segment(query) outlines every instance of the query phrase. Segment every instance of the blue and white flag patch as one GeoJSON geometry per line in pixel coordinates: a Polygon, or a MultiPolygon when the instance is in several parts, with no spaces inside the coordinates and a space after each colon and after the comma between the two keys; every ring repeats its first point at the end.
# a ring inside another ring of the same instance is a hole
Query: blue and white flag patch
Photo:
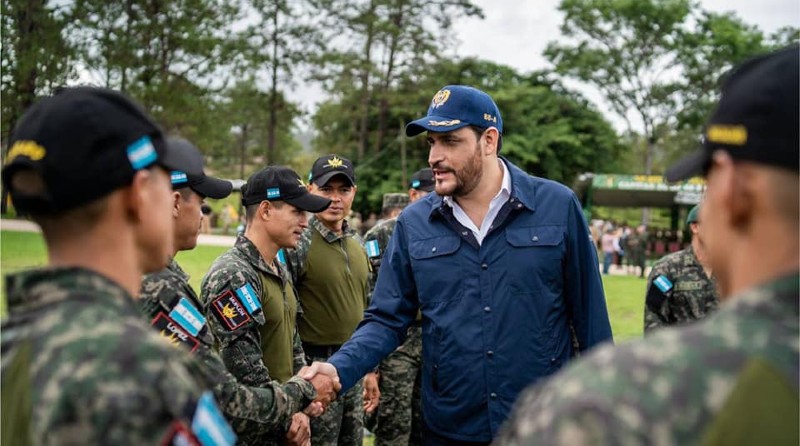
{"type": "Polygon", "coordinates": [[[135,170],[140,170],[154,163],[157,159],[157,153],[149,136],[143,136],[143,137],[129,145],[126,150],[129,161],[135,170]]]}
{"type": "Polygon", "coordinates": [[[252,315],[261,310],[261,305],[259,300],[250,284],[245,284],[245,285],[237,289],[236,293],[244,305],[247,311],[252,315]]]}
{"type": "Polygon", "coordinates": [[[169,314],[169,316],[183,328],[193,336],[197,336],[206,324],[206,319],[185,297],[181,297],[179,301],[169,314]]]}
{"type": "Polygon", "coordinates": [[[280,197],[280,189],[278,188],[268,188],[267,191],[267,199],[275,199],[280,197]]]}
{"type": "Polygon", "coordinates": [[[276,257],[281,264],[285,265],[287,264],[286,259],[285,253],[283,249],[279,249],[279,250],[276,257]]]}
{"type": "Polygon", "coordinates": [[[673,288],[673,284],[667,277],[663,275],[659,275],[656,279],[653,280],[653,284],[655,284],[662,293],[666,293],[673,288]]]}
{"type": "Polygon", "coordinates": [[[415,189],[419,187],[421,183],[420,180],[414,180],[411,185],[411,187],[415,189]]]}
{"type": "Polygon", "coordinates": [[[199,400],[192,421],[192,430],[203,446],[231,446],[235,444],[237,437],[220,411],[212,394],[210,391],[205,391],[199,400]]]}
{"type": "Polygon", "coordinates": [[[370,240],[370,241],[366,243],[365,247],[368,257],[372,258],[377,257],[380,255],[380,249],[377,240],[370,240]]]}
{"type": "Polygon", "coordinates": [[[181,171],[172,171],[171,174],[171,182],[174,186],[175,185],[186,183],[188,182],[188,179],[187,174],[181,171]]]}

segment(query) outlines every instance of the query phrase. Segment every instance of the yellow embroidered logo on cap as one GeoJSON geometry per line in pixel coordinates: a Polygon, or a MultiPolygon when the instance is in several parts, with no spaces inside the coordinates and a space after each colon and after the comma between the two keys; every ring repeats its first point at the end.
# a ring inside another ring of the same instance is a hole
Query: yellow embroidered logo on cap
{"type": "Polygon", "coordinates": [[[300,187],[305,188],[306,186],[306,185],[303,181],[302,179],[298,178],[297,179],[298,182],[300,187]]]}
{"type": "Polygon", "coordinates": [[[742,125],[724,125],[716,124],[708,127],[706,134],[707,141],[720,144],[735,145],[740,146],[746,144],[748,136],[747,133],[747,129],[742,125]]]}
{"type": "Polygon", "coordinates": [[[21,140],[14,143],[14,144],[9,151],[7,157],[6,162],[10,162],[15,158],[19,156],[25,156],[34,161],[41,160],[46,154],[46,149],[34,141],[28,140],[21,140]]]}
{"type": "Polygon", "coordinates": [[[449,99],[450,95],[450,90],[444,89],[436,93],[432,100],[431,107],[435,109],[442,105],[449,99]]]}
{"type": "Polygon", "coordinates": [[[497,122],[497,118],[494,116],[490,114],[486,113],[484,113],[483,118],[484,120],[489,121],[496,123],[497,122]]]}
{"type": "Polygon", "coordinates": [[[342,167],[343,165],[343,161],[337,157],[335,155],[334,157],[328,160],[326,166],[329,167],[333,168],[342,167]]]}
{"type": "Polygon", "coordinates": [[[461,121],[456,119],[456,120],[441,121],[429,120],[428,123],[431,126],[450,126],[455,125],[461,123],[461,121]]]}

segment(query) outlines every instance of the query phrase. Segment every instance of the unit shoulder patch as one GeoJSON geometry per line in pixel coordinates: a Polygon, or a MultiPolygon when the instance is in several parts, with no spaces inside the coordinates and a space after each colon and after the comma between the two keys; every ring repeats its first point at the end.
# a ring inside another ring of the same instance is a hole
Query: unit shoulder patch
{"type": "Polygon", "coordinates": [[[230,330],[234,330],[246,324],[251,318],[249,313],[236,295],[231,290],[227,290],[212,300],[212,306],[214,313],[223,324],[230,330]]]}

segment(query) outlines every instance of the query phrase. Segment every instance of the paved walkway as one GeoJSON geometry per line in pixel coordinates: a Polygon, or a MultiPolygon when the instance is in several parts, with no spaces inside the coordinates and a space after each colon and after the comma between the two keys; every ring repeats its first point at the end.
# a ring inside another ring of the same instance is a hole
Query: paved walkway
{"type": "MultiPolygon", "coordinates": [[[[12,219],[2,219],[0,222],[0,230],[27,232],[40,232],[39,227],[34,223],[26,220],[12,219]]],[[[233,246],[236,238],[232,236],[216,235],[206,234],[200,234],[198,240],[198,244],[201,245],[224,246],[229,247],[233,246]]]]}

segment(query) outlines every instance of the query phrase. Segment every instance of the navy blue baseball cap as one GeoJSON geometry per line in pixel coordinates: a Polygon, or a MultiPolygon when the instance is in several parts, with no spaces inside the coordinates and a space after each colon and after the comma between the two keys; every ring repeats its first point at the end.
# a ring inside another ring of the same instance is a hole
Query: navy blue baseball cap
{"type": "Polygon", "coordinates": [[[440,132],[448,132],[470,125],[482,128],[495,127],[501,135],[503,131],[502,119],[498,107],[487,93],[472,87],[460,85],[448,85],[438,91],[432,100],[425,117],[411,122],[406,127],[406,136],[415,136],[425,131],[440,132]]]}

